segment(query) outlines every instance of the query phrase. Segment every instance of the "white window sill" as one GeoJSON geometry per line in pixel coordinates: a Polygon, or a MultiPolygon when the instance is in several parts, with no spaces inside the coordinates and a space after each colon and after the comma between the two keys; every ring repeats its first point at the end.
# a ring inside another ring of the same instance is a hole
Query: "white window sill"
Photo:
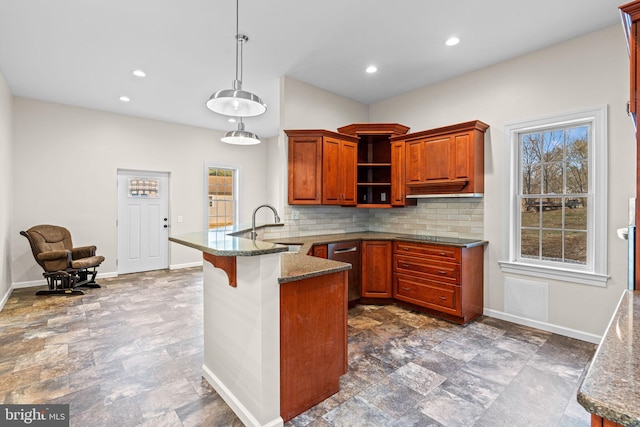
{"type": "Polygon", "coordinates": [[[555,280],[582,284],[601,287],[605,287],[610,276],[602,274],[566,269],[556,268],[545,266],[535,265],[516,262],[500,261],[499,264],[503,272],[539,277],[555,280]]]}

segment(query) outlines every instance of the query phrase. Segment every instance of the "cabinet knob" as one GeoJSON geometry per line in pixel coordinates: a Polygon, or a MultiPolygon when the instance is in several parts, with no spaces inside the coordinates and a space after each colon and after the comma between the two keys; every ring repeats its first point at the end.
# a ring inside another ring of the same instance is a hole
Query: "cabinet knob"
{"type": "Polygon", "coordinates": [[[406,287],[402,287],[402,290],[406,291],[410,291],[410,288],[406,287]]]}
{"type": "Polygon", "coordinates": [[[404,268],[408,268],[411,266],[408,264],[402,264],[402,267],[404,268]]]}

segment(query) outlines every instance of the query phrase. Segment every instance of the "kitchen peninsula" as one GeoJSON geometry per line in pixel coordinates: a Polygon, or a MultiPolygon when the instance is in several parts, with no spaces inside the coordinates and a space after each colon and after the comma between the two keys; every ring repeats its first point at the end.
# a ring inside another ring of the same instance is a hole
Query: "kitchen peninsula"
{"type": "MultiPolygon", "coordinates": [[[[275,242],[245,239],[241,230],[237,228],[198,232],[171,237],[171,241],[203,251],[204,321],[204,354],[203,375],[247,426],[278,426],[324,400],[339,391],[339,377],[347,372],[347,328],[348,272],[352,265],[306,254],[314,253],[313,248],[334,242],[354,240],[362,242],[364,260],[368,247],[373,247],[375,255],[361,266],[374,281],[389,288],[384,294],[371,293],[374,299],[364,302],[385,304],[398,303],[460,323],[467,323],[482,314],[483,276],[483,252],[486,241],[479,240],[373,232],[282,238],[275,242]],[[297,245],[297,253],[288,252],[291,245],[297,245]]],[[[363,290],[370,286],[365,278],[363,290]]]]}
{"type": "Polygon", "coordinates": [[[287,246],[232,236],[241,228],[225,228],[170,237],[171,241],[203,251],[204,358],[202,374],[247,426],[278,426],[339,391],[339,378],[347,371],[347,270],[352,267],[348,264],[290,253],[287,246]]]}

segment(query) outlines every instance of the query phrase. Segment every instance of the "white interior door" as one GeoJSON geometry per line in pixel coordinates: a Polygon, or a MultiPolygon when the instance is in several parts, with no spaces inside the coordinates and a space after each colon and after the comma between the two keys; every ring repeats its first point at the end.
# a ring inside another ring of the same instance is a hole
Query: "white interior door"
{"type": "Polygon", "coordinates": [[[155,270],[168,268],[169,202],[169,173],[118,170],[118,253],[117,268],[118,274],[155,270]]]}

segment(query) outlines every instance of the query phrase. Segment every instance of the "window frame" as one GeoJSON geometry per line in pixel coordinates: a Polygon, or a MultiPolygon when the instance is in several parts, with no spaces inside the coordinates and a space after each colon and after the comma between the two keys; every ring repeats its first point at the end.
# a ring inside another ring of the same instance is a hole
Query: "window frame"
{"type": "Polygon", "coordinates": [[[210,230],[209,221],[209,193],[208,189],[209,181],[209,169],[224,169],[233,171],[232,187],[233,195],[233,214],[232,218],[233,224],[225,227],[232,227],[238,225],[239,211],[239,190],[240,168],[235,166],[223,165],[217,163],[205,162],[204,169],[204,188],[203,186],[204,193],[204,230],[210,230]]]}
{"type": "Polygon", "coordinates": [[[607,225],[608,153],[607,104],[562,113],[505,123],[503,145],[505,178],[503,185],[503,217],[502,242],[500,266],[503,272],[512,273],[603,287],[607,285],[607,250],[608,246],[607,225]],[[521,207],[519,203],[519,195],[522,177],[520,143],[520,134],[560,127],[568,127],[588,122],[591,126],[591,135],[588,160],[589,172],[588,196],[591,201],[588,205],[587,244],[587,265],[562,263],[541,260],[525,259],[520,257],[519,250],[521,207]]]}

